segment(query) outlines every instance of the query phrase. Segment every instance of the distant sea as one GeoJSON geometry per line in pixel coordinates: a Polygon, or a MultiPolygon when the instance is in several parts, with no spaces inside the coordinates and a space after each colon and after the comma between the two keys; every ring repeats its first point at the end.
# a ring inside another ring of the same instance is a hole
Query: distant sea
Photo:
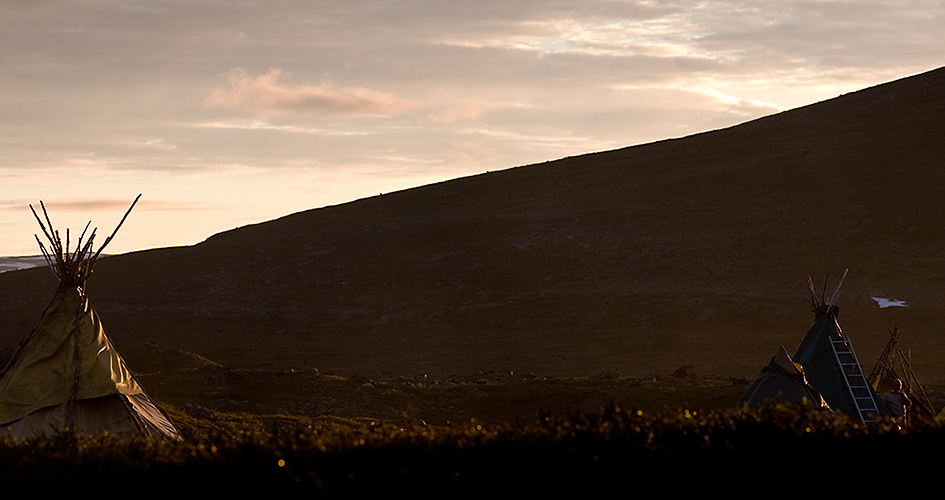
{"type": "Polygon", "coordinates": [[[20,257],[0,257],[0,273],[33,267],[42,266],[46,264],[44,257],[40,256],[24,256],[20,257]]]}

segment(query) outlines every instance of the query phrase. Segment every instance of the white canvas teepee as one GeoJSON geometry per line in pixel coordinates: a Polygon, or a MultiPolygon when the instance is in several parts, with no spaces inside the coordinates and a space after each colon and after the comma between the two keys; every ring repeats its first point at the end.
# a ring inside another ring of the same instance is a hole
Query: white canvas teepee
{"type": "Polygon", "coordinates": [[[24,339],[0,375],[0,433],[24,438],[38,434],[49,435],[65,430],[94,435],[106,432],[121,435],[145,435],[180,439],[180,434],[162,411],[155,406],[131,373],[105,333],[100,320],[85,293],[86,282],[102,250],[112,239],[139,199],[139,195],[112,234],[97,251],[93,251],[95,229],[83,244],[88,225],[78,240],[74,252],[70,253],[68,229],[65,248],[42,205],[46,224],[34,213],[51,247],[47,250],[37,235],[40,248],[60,282],[52,301],[29,336],[24,339]]]}

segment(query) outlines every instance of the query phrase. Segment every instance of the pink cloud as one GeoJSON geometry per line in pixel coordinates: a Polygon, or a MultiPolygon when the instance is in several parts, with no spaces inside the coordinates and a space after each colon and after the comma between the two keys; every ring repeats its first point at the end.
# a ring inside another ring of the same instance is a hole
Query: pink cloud
{"type": "Polygon", "coordinates": [[[447,123],[459,121],[464,121],[475,120],[479,118],[483,115],[495,109],[497,106],[493,104],[480,101],[469,101],[462,104],[431,113],[429,117],[431,121],[441,123],[447,123]]]}
{"type": "Polygon", "coordinates": [[[410,101],[399,98],[392,94],[376,91],[361,87],[341,87],[327,81],[317,86],[285,84],[279,81],[282,74],[281,69],[272,69],[267,73],[256,76],[251,75],[240,66],[231,70],[227,75],[231,85],[230,89],[218,89],[212,92],[205,102],[206,106],[248,110],[258,114],[281,113],[326,113],[349,114],[392,114],[403,110],[411,106],[410,101]]]}

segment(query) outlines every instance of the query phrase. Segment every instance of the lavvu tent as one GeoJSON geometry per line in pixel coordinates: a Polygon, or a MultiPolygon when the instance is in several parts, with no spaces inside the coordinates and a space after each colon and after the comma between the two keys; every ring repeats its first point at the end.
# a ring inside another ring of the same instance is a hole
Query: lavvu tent
{"type": "Polygon", "coordinates": [[[850,339],[843,335],[837,320],[840,308],[835,305],[843,280],[846,276],[845,272],[830,300],[825,300],[825,293],[818,298],[809,277],[807,282],[811,292],[810,300],[815,317],[814,321],[801,343],[792,357],[793,361],[803,366],[808,382],[820,393],[831,408],[852,418],[867,422],[874,421],[887,414],[880,398],[868,382],[854,351],[850,339]]]}
{"type": "Polygon", "coordinates": [[[59,234],[53,227],[41,201],[45,222],[33,211],[50,246],[48,251],[37,235],[40,248],[59,281],[58,289],[33,331],[24,339],[0,374],[0,433],[17,437],[54,434],[63,430],[95,435],[105,432],[120,435],[140,435],[180,439],[180,434],[164,413],[155,405],[129,370],[105,333],[100,320],[86,294],[86,284],[96,261],[139,199],[139,194],[112,234],[96,252],[93,248],[95,229],[83,243],[88,224],[70,254],[68,228],[64,248],[59,234]]]}
{"type": "Polygon", "coordinates": [[[802,366],[792,360],[783,346],[779,346],[778,352],[762,369],[749,389],[740,404],[754,407],[763,401],[776,398],[789,403],[797,403],[805,401],[817,410],[829,410],[828,406],[821,395],[808,383],[802,366]]]}

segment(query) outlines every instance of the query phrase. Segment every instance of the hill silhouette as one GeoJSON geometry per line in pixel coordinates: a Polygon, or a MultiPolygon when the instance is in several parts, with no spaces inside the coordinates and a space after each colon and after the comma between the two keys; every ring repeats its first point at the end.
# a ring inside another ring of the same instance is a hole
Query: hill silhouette
{"type": "MultiPolygon", "coordinates": [[[[146,341],[195,353],[227,366],[270,369],[295,368],[372,376],[465,373],[496,369],[552,375],[587,375],[607,370],[628,374],[669,373],[682,365],[693,365],[697,373],[753,376],[782,343],[792,353],[814,317],[803,295],[808,274],[820,285],[829,270],[834,281],[850,268],[840,299],[840,322],[869,369],[889,337],[885,330],[898,323],[920,379],[945,380],[942,300],[945,287],[945,67],[724,129],[686,137],[482,174],[299,213],[218,234],[195,246],[141,251],[101,260],[88,290],[110,336],[132,368],[149,357],[146,341]],[[879,309],[873,296],[905,301],[909,307],[879,309]]],[[[0,274],[0,348],[10,349],[31,330],[56,288],[48,269],[38,268],[0,274]]]]}

